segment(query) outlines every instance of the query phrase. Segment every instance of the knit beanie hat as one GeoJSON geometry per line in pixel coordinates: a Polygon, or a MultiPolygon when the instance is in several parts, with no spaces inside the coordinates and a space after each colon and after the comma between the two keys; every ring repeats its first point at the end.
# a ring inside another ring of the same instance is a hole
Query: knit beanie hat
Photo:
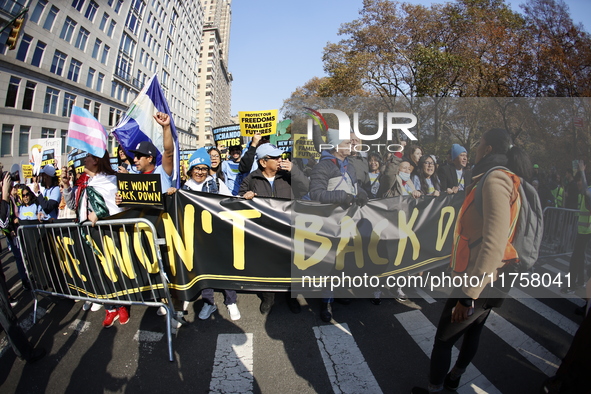
{"type": "Polygon", "coordinates": [[[211,168],[211,161],[210,156],[207,150],[207,148],[203,147],[198,149],[191,155],[191,156],[189,160],[189,167],[187,171],[191,170],[194,167],[199,164],[206,165],[211,168]]]}
{"type": "Polygon", "coordinates": [[[465,148],[462,146],[458,144],[453,144],[451,150],[451,157],[452,161],[456,159],[461,153],[465,153],[467,152],[465,148]]]}

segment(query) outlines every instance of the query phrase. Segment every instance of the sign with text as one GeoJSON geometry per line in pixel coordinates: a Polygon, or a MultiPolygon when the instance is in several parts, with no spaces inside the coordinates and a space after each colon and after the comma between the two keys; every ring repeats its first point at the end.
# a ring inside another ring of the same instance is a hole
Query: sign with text
{"type": "MultiPolygon", "coordinates": [[[[312,159],[319,160],[320,154],[315,148],[312,140],[308,139],[306,134],[294,134],[293,152],[292,156],[295,158],[308,159],[312,159]]],[[[327,139],[323,135],[323,140],[327,139]]]]}
{"type": "Polygon", "coordinates": [[[238,145],[242,145],[242,140],[240,132],[240,125],[237,124],[233,125],[229,125],[217,127],[212,129],[213,138],[218,148],[223,147],[229,148],[231,146],[238,145]]]}
{"type": "Polygon", "coordinates": [[[121,206],[163,206],[163,196],[161,192],[161,180],[159,174],[129,174],[117,173],[117,179],[118,191],[122,199],[121,206]]]}
{"type": "Polygon", "coordinates": [[[275,134],[277,130],[277,122],[278,110],[270,110],[266,111],[251,112],[241,111],[239,113],[241,135],[251,137],[258,131],[262,136],[267,135],[275,134]]]}
{"type": "Polygon", "coordinates": [[[23,164],[22,167],[23,178],[27,179],[31,179],[33,176],[33,165],[27,164],[23,164]]]}

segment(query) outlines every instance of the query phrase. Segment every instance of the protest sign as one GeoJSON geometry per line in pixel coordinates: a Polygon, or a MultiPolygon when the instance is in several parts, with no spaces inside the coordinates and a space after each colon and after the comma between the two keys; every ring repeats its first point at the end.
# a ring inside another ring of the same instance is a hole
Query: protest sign
{"type": "Polygon", "coordinates": [[[31,179],[33,176],[33,165],[27,164],[23,164],[22,167],[23,178],[27,179],[31,179]]]}
{"type": "Polygon", "coordinates": [[[29,162],[33,167],[33,175],[38,175],[41,168],[47,164],[51,164],[58,170],[61,166],[62,138],[43,138],[39,139],[29,139],[29,162]]]}
{"type": "MultiPolygon", "coordinates": [[[[312,140],[308,139],[306,134],[294,134],[293,152],[292,155],[295,158],[308,159],[312,159],[319,160],[320,156],[320,153],[316,151],[312,140]]],[[[327,139],[323,135],[323,140],[327,139]]]]}
{"type": "Polygon", "coordinates": [[[276,133],[277,127],[277,122],[278,110],[269,110],[267,111],[262,111],[252,112],[240,111],[239,114],[241,135],[251,137],[257,132],[264,136],[265,135],[271,135],[276,133]]]}
{"type": "Polygon", "coordinates": [[[217,147],[219,148],[223,147],[228,148],[235,145],[241,145],[243,144],[240,131],[240,125],[236,124],[232,125],[229,125],[217,127],[212,129],[213,137],[217,147]]]}
{"type": "Polygon", "coordinates": [[[121,206],[163,206],[163,198],[161,190],[161,180],[159,174],[128,174],[118,173],[117,178],[118,192],[122,198],[121,206]]]}

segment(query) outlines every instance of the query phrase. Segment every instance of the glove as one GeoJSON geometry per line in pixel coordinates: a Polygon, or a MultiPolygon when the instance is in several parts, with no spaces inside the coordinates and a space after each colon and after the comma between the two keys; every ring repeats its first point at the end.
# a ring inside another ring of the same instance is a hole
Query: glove
{"type": "Polygon", "coordinates": [[[347,194],[346,197],[346,199],[342,202],[341,206],[345,208],[349,207],[354,201],[355,200],[355,196],[351,194],[347,194]]]}
{"type": "Polygon", "coordinates": [[[359,189],[356,200],[356,204],[360,207],[362,207],[368,203],[369,197],[365,190],[361,189],[359,189]]]}

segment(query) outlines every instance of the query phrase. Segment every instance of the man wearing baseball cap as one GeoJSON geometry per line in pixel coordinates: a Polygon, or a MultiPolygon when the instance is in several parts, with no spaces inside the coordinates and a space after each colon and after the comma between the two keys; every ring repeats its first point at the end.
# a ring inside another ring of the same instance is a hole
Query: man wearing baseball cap
{"type": "Polygon", "coordinates": [[[61,192],[59,186],[59,182],[54,165],[47,164],[40,170],[39,174],[41,178],[41,183],[44,188],[43,192],[39,192],[39,185],[34,182],[33,190],[37,196],[37,202],[38,208],[37,212],[38,220],[42,220],[57,219],[59,203],[61,200],[61,192]]]}
{"type": "Polygon", "coordinates": [[[157,123],[163,127],[163,133],[164,151],[162,154],[162,165],[156,165],[156,158],[158,154],[158,150],[152,142],[148,141],[143,141],[136,145],[135,149],[130,149],[130,152],[135,155],[133,160],[137,170],[142,174],[159,174],[161,179],[162,192],[167,192],[172,186],[173,163],[174,153],[174,146],[172,138],[172,133],[170,127],[170,118],[166,113],[158,112],[154,117],[157,123]]]}

